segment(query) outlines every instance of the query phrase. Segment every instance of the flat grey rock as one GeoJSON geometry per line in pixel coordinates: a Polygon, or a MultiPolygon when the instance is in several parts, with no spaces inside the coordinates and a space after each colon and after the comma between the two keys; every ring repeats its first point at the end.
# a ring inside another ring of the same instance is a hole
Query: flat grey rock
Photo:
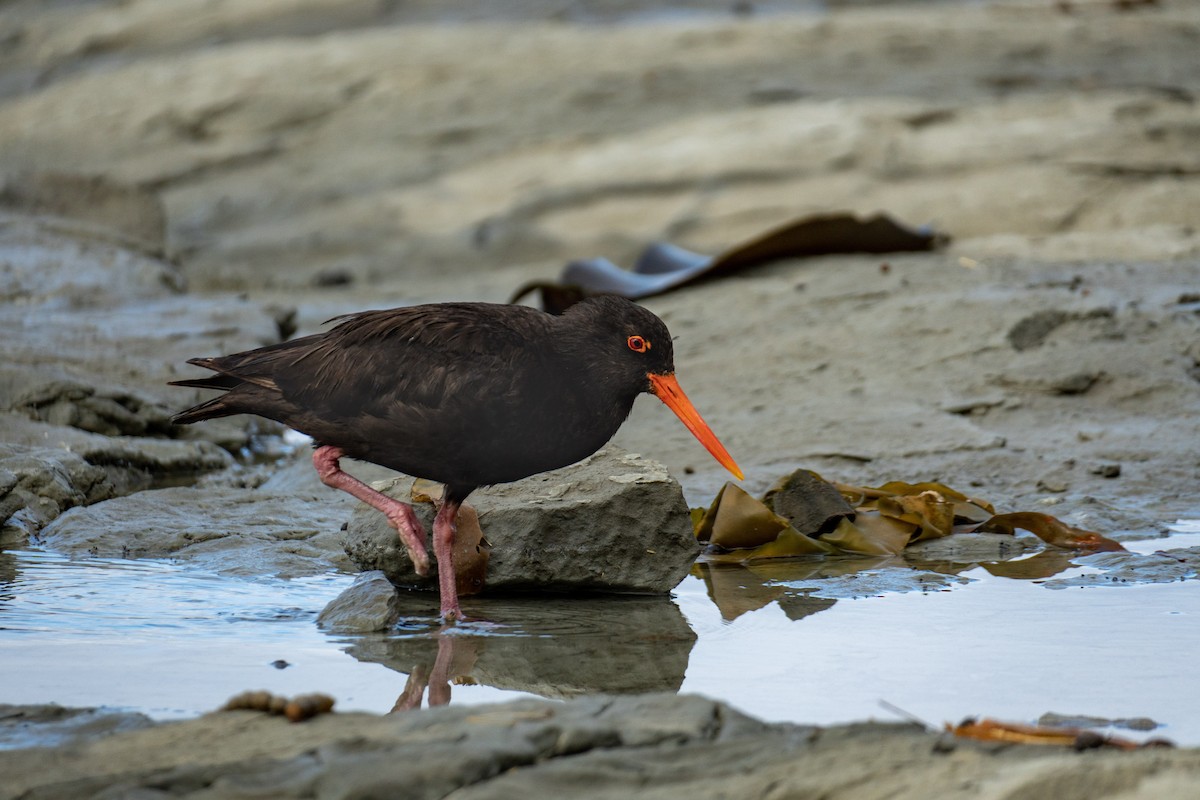
{"type": "Polygon", "coordinates": [[[108,499],[115,491],[104,469],[90,463],[77,453],[59,448],[34,448],[0,443],[0,542],[23,543],[28,537],[68,508],[108,499]]]}
{"type": "Polygon", "coordinates": [[[179,271],[168,262],[137,251],[127,236],[116,230],[74,220],[16,215],[0,210],[0,262],[4,269],[5,283],[0,289],[0,301],[85,307],[176,294],[184,289],[184,281],[179,271]]]}
{"type": "MultiPolygon", "coordinates": [[[[112,436],[149,436],[172,437],[179,429],[170,423],[172,410],[141,392],[117,386],[97,386],[95,382],[70,378],[46,379],[44,367],[40,375],[27,386],[24,392],[12,399],[9,409],[47,423],[112,436]]],[[[2,370],[6,374],[16,370],[2,370]]],[[[16,377],[5,374],[5,378],[16,377]]]]}
{"type": "Polygon", "coordinates": [[[317,620],[319,626],[331,632],[340,633],[351,632],[360,633],[384,630],[394,625],[400,616],[401,609],[396,589],[382,571],[375,570],[359,574],[350,587],[344,590],[322,610],[317,620]]]}
{"type": "Polygon", "coordinates": [[[64,553],[127,558],[151,557],[185,560],[199,568],[222,574],[242,576],[269,575],[284,577],[318,574],[347,565],[340,543],[341,509],[320,497],[266,492],[249,489],[176,487],[145,491],[68,511],[43,529],[38,541],[45,546],[64,553]]]}
{"type": "Polygon", "coordinates": [[[1058,785],[1078,787],[1069,798],[1091,797],[1109,787],[1137,787],[1136,798],[1192,796],[1200,751],[1163,749],[1134,753],[1099,751],[1082,756],[1059,747],[990,747],[951,739],[952,755],[934,750],[939,738],[918,725],[867,723],[826,728],[761,722],[719,702],[696,696],[657,693],[627,696],[595,695],[566,701],[520,700],[497,705],[455,706],[377,716],[359,713],[333,713],[299,724],[256,711],[222,712],[78,743],[66,753],[39,747],[0,752],[0,797],[225,797],[320,798],[382,797],[526,800],[532,797],[625,800],[631,798],[711,800],[748,797],[863,797],[864,785],[905,800],[934,796],[992,797],[985,788],[996,785],[1023,795],[1044,795],[1058,785]]]}
{"type": "Polygon", "coordinates": [[[228,452],[209,441],[104,435],[28,419],[24,415],[0,413],[0,424],[5,432],[0,447],[0,537],[20,544],[68,508],[90,504],[149,488],[154,483],[173,478],[182,478],[230,466],[234,460],[228,452]]]}
{"type": "MultiPolygon", "coordinates": [[[[63,764],[50,768],[51,750],[0,751],[0,771],[7,777],[0,798],[32,791],[43,797],[137,796],[151,792],[178,796],[237,797],[250,787],[258,797],[346,797],[397,796],[436,799],[473,786],[483,788],[508,771],[541,770],[549,762],[560,759],[580,766],[579,779],[588,773],[588,763],[577,760],[590,754],[622,756],[635,776],[676,763],[682,751],[698,756],[714,746],[733,746],[750,751],[752,763],[796,751],[811,739],[813,729],[763,723],[715,701],[696,696],[653,694],[622,697],[594,696],[563,703],[529,699],[500,705],[455,707],[383,717],[360,714],[328,714],[302,725],[291,725],[283,718],[250,711],[225,712],[79,745],[63,764]],[[155,752],[132,768],[113,765],[149,746],[155,752]]],[[[600,773],[603,778],[621,779],[611,766],[600,773]]],[[[662,774],[656,782],[671,784],[670,775],[662,774]]],[[[568,796],[554,792],[538,796],[568,796]]]]}
{"type": "MultiPolygon", "coordinates": [[[[686,575],[699,551],[679,484],[656,462],[609,447],[580,463],[512,483],[477,490],[468,500],[476,508],[485,537],[492,546],[484,592],[515,591],[667,593],[686,575]]],[[[435,576],[417,577],[395,531],[380,513],[361,504],[355,511],[346,530],[346,551],[361,570],[383,570],[397,586],[436,589],[435,576]]],[[[398,479],[376,485],[388,495],[409,501],[411,479],[398,479]]],[[[428,531],[432,526],[433,505],[421,504],[414,506],[428,531]]]]}
{"type": "Polygon", "coordinates": [[[29,705],[0,704],[0,750],[35,747],[53,747],[79,743],[117,733],[150,727],[156,723],[144,714],[104,708],[67,708],[55,704],[29,705]]]}

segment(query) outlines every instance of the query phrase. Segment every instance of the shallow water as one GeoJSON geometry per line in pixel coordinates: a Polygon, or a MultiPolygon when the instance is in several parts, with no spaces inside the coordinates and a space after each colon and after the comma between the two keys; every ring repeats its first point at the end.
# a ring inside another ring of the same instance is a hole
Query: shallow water
{"type": "MultiPolygon", "coordinates": [[[[29,550],[0,553],[0,702],[117,707],[169,719],[210,711],[241,690],[258,687],[286,695],[319,690],[336,696],[339,708],[379,712],[444,702],[481,703],[534,694],[561,698],[582,693],[677,690],[714,696],[760,718],[817,724],[896,717],[879,704],[883,700],[936,725],[974,715],[1031,722],[1047,711],[1114,718],[1149,717],[1164,725],[1153,734],[1200,746],[1200,695],[1193,690],[1200,594],[1194,582],[1049,589],[1037,581],[997,577],[981,566],[907,593],[868,589],[855,598],[846,585],[889,569],[875,561],[842,565],[859,579],[813,577],[813,569],[778,565],[757,573],[741,570],[685,579],[672,598],[567,600],[503,599],[464,602],[467,610],[490,619],[440,633],[432,618],[437,603],[433,595],[413,595],[411,614],[395,634],[353,637],[325,635],[313,624],[318,611],[352,580],[343,574],[285,581],[222,578],[162,562],[107,559],[71,560],[51,553],[29,550]],[[813,598],[813,587],[840,599],[813,598]]],[[[1169,538],[1128,543],[1133,552],[1145,553],[1200,544],[1200,524],[1189,523],[1169,538]]],[[[1069,566],[1058,578],[1097,572],[1091,567],[1069,566]]]]}

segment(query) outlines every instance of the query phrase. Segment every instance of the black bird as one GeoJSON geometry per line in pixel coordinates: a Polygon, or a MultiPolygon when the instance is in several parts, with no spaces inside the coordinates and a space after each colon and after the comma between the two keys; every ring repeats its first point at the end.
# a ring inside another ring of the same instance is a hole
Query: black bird
{"type": "Polygon", "coordinates": [[[223,390],[223,394],[173,416],[178,425],[242,413],[267,417],[314,438],[314,464],[323,483],[347,492],[384,513],[398,531],[419,575],[429,572],[424,530],[409,505],[385,496],[340,469],[339,459],[351,457],[445,484],[443,500],[434,521],[433,544],[438,566],[442,618],[462,618],[456,591],[452,555],[456,515],[461,504],[476,487],[512,481],[574,463],[594,453],[616,433],[640,392],[659,396],[720,463],[741,479],[739,468],[687,399],[674,376],[672,339],[664,323],[651,312],[621,297],[602,296],[584,300],[558,317],[526,306],[477,303],[449,303],[360,312],[336,318],[330,331],[231,355],[187,361],[218,373],[206,378],[176,381],[172,385],[223,390]]]}

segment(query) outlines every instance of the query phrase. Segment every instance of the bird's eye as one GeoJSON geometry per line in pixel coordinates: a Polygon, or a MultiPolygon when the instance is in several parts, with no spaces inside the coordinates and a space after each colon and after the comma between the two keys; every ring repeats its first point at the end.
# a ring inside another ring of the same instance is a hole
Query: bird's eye
{"type": "Polygon", "coordinates": [[[650,343],[641,336],[634,335],[629,337],[627,340],[628,347],[635,352],[643,353],[650,349],[650,343]]]}

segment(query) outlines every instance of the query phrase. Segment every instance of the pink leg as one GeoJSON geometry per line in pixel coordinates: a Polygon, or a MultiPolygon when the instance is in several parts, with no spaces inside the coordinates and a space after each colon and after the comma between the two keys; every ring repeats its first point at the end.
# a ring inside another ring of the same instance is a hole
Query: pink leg
{"type": "Polygon", "coordinates": [[[438,565],[438,573],[441,602],[441,616],[445,621],[465,619],[458,603],[453,554],[456,531],[456,518],[461,502],[445,500],[439,509],[433,524],[433,538],[434,550],[438,565]]]}
{"type": "Polygon", "coordinates": [[[390,713],[420,709],[423,696],[429,680],[428,671],[425,666],[420,664],[414,666],[408,677],[405,687],[401,694],[397,699],[390,713]]]}
{"type": "Polygon", "coordinates": [[[382,512],[397,530],[419,575],[427,575],[429,568],[429,560],[425,545],[425,532],[410,505],[388,497],[372,488],[340,469],[339,462],[346,453],[340,448],[329,446],[321,446],[314,451],[313,462],[321,481],[328,486],[344,491],[382,512]]]}
{"type": "Polygon", "coordinates": [[[428,678],[428,701],[430,707],[448,705],[451,700],[451,676],[450,672],[454,656],[454,642],[450,636],[439,636],[438,643],[438,652],[428,678]]]}

